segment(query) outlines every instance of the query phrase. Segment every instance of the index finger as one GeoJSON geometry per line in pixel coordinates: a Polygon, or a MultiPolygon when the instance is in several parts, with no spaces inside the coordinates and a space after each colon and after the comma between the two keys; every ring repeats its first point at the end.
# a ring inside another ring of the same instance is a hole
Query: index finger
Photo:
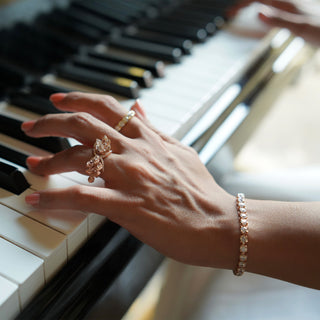
{"type": "MultiPolygon", "coordinates": [[[[112,96],[99,94],[93,94],[77,92],[71,92],[67,94],[61,93],[51,95],[50,99],[57,108],[64,111],[81,112],[85,112],[91,114],[96,118],[107,124],[111,127],[114,128],[129,111],[124,107],[115,99],[112,96]]],[[[134,138],[139,136],[138,124],[139,120],[137,119],[130,119],[130,128],[123,128],[122,133],[129,137],[134,138]]]]}

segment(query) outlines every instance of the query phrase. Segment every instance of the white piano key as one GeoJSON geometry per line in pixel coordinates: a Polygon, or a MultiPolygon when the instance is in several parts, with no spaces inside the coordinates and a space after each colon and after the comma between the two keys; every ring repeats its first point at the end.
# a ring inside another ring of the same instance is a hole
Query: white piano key
{"type": "Polygon", "coordinates": [[[166,118],[152,114],[148,114],[148,117],[150,121],[157,129],[166,134],[172,136],[176,136],[176,134],[180,128],[181,126],[181,124],[179,122],[166,118]]]}
{"type": "Polygon", "coordinates": [[[124,100],[120,101],[121,105],[123,106],[128,110],[134,105],[135,101],[135,99],[126,99],[128,100],[124,100]]]}
{"type": "Polygon", "coordinates": [[[20,287],[18,287],[20,302],[20,306],[23,308],[39,290],[45,284],[44,273],[44,261],[38,257],[23,249],[1,238],[0,239],[0,250],[1,254],[0,269],[0,275],[15,283],[20,287]]]}
{"type": "Polygon", "coordinates": [[[18,107],[11,105],[4,101],[0,102],[0,110],[1,114],[6,115],[19,120],[24,121],[25,121],[33,119],[37,119],[41,117],[41,115],[34,113],[18,107]]]}
{"type": "Polygon", "coordinates": [[[0,319],[3,320],[10,320],[14,319],[17,314],[18,314],[20,310],[19,303],[18,286],[14,283],[0,276],[0,319]]]}
{"type": "Polygon", "coordinates": [[[27,155],[46,156],[50,155],[51,153],[42,149],[38,148],[26,143],[16,139],[0,133],[0,139],[1,143],[13,149],[21,152],[27,155]]]}
{"type": "Polygon", "coordinates": [[[77,172],[73,172],[75,171],[71,172],[66,172],[59,174],[63,177],[71,181],[69,183],[85,185],[90,186],[100,187],[104,187],[104,183],[103,179],[96,179],[93,184],[88,182],[88,177],[87,175],[83,175],[77,172]]]}
{"type": "MultiPolygon", "coordinates": [[[[63,215],[58,211],[55,213],[51,212],[49,220],[44,214],[36,214],[30,211],[27,213],[26,206],[23,195],[19,196],[19,200],[17,203],[15,194],[10,194],[5,203],[14,209],[26,214],[47,225],[67,235],[68,253],[69,255],[73,255],[76,250],[81,246],[86,239],[88,235],[93,233],[106,219],[93,213],[89,213],[79,212],[78,214],[74,211],[68,215],[69,210],[65,210],[63,215]],[[76,225],[74,217],[76,214],[78,217],[78,225],[76,225]],[[86,227],[87,232],[83,232],[86,227]],[[97,216],[97,218],[91,218],[97,216]]],[[[104,181],[101,179],[96,179],[94,183],[90,184],[87,177],[76,172],[63,173],[58,175],[53,175],[44,177],[33,174],[27,169],[4,159],[0,158],[3,161],[18,168],[23,173],[27,180],[31,185],[30,189],[39,190],[54,188],[64,188],[80,184],[98,187],[104,187],[104,181]]],[[[10,144],[14,139],[10,139],[3,135],[0,138],[1,143],[13,149],[27,153],[25,149],[29,148],[18,148],[15,146],[19,145],[19,141],[10,144]]],[[[42,155],[41,149],[34,148],[35,154],[42,155]]]]}
{"type": "Polygon", "coordinates": [[[69,258],[73,256],[78,249],[87,241],[88,235],[88,223],[87,214],[79,211],[73,210],[32,210],[28,212],[27,216],[37,221],[41,222],[50,227],[66,235],[67,247],[67,253],[69,258]]]}
{"type": "Polygon", "coordinates": [[[50,279],[67,261],[67,251],[66,238],[63,234],[56,231],[3,205],[0,205],[0,236],[5,239],[36,255],[44,260],[44,267],[46,280],[50,279]]]}
{"type": "Polygon", "coordinates": [[[171,101],[166,101],[166,99],[162,100],[161,96],[155,102],[153,97],[151,96],[146,96],[142,98],[141,97],[141,102],[144,107],[146,110],[147,114],[152,114],[157,115],[161,117],[166,117],[174,121],[178,122],[183,123],[183,118],[185,117],[186,111],[180,108],[175,107],[175,104],[171,101]]]}
{"type": "Polygon", "coordinates": [[[90,237],[101,225],[107,221],[107,218],[104,216],[97,214],[93,213],[89,213],[91,214],[88,214],[88,233],[90,237]]]}
{"type": "MultiPolygon", "coordinates": [[[[93,185],[88,183],[87,176],[81,174],[77,172],[70,172],[53,175],[49,177],[45,177],[39,176],[33,174],[29,171],[22,167],[19,167],[19,170],[23,171],[24,175],[32,186],[34,188],[37,190],[54,187],[68,187],[76,184],[93,185]]],[[[42,156],[47,156],[53,154],[45,150],[41,149],[7,136],[0,133],[0,142],[4,145],[15,150],[23,153],[27,155],[42,156]]],[[[102,186],[102,182],[95,184],[95,186],[102,186]]]]}
{"type": "Polygon", "coordinates": [[[155,103],[159,101],[168,103],[176,108],[183,109],[181,110],[186,110],[190,109],[190,105],[192,105],[198,101],[200,97],[204,94],[205,90],[198,88],[194,87],[194,90],[186,90],[187,86],[183,83],[180,83],[180,79],[174,79],[169,82],[164,82],[158,83],[156,87],[157,91],[146,92],[141,96],[140,100],[142,101],[147,98],[151,100],[153,99],[153,102],[150,107],[155,103]],[[179,83],[179,84],[175,85],[173,83],[179,83]]]}
{"type": "Polygon", "coordinates": [[[8,207],[21,213],[63,234],[67,237],[67,242],[68,256],[73,255],[76,250],[87,240],[88,225],[87,224],[87,215],[81,211],[69,210],[41,210],[35,209],[27,204],[26,205],[25,198],[26,196],[33,193],[35,191],[28,189],[18,196],[4,189],[0,189],[0,202],[8,207]]]}
{"type": "MultiPolygon", "coordinates": [[[[55,188],[59,186],[68,187],[76,185],[77,183],[68,179],[67,179],[62,176],[57,174],[48,176],[43,176],[37,175],[32,173],[24,167],[0,157],[0,160],[5,163],[9,164],[9,165],[17,167],[20,172],[22,172],[25,177],[31,186],[30,188],[34,190],[41,190],[51,188],[55,188]]],[[[4,145],[8,145],[4,143],[0,140],[4,145]]],[[[12,146],[8,146],[10,147],[13,149],[12,146]]]]}

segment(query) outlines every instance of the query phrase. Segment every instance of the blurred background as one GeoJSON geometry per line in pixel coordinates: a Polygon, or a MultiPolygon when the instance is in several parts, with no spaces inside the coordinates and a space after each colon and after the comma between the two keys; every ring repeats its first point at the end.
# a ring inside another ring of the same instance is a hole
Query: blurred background
{"type": "MultiPolygon", "coordinates": [[[[126,315],[123,320],[181,320],[233,320],[237,319],[256,320],[320,320],[320,291],[310,289],[249,273],[239,278],[234,277],[231,271],[219,270],[210,270],[206,268],[185,267],[181,269],[179,264],[172,261],[167,261],[165,266],[159,271],[126,315]],[[186,279],[196,270],[197,276],[185,287],[181,286],[181,298],[170,296],[170,288],[163,287],[163,283],[178,276],[179,271],[184,270],[186,279]],[[168,300],[175,298],[174,308],[168,309],[168,300]],[[205,291],[199,290],[203,283],[206,282],[205,291]],[[167,267],[171,270],[171,276],[167,275],[167,267]]],[[[297,74],[276,100],[272,107],[253,135],[234,159],[234,169],[241,174],[247,175],[261,182],[267,177],[275,177],[280,173],[291,174],[293,181],[296,173],[302,180],[305,172],[320,167],[320,53],[319,49],[297,74]]],[[[235,177],[232,173],[226,180],[231,186],[235,177]]],[[[319,174],[314,186],[319,190],[319,174]]],[[[263,182],[261,188],[259,192],[263,192],[263,182]]],[[[242,182],[237,180],[237,187],[242,182]]]]}

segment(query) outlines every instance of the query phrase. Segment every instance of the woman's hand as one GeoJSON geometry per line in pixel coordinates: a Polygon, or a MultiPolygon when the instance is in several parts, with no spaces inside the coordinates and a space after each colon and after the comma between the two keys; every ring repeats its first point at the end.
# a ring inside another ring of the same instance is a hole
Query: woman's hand
{"type": "MultiPolygon", "coordinates": [[[[265,5],[261,7],[259,15],[260,19],[267,24],[273,27],[287,28],[296,35],[302,37],[307,41],[314,45],[320,46],[320,4],[313,1],[301,1],[279,0],[256,0],[265,5]]],[[[229,15],[232,16],[236,14],[240,9],[254,2],[254,0],[241,0],[230,10],[229,15]]]]}
{"type": "Polygon", "coordinates": [[[26,202],[38,208],[51,209],[74,209],[101,214],[130,231],[135,236],[164,254],[185,263],[226,268],[232,269],[236,264],[238,249],[238,223],[234,198],[228,194],[217,185],[193,149],[182,145],[176,140],[160,133],[152,127],[138,101],[132,108],[137,114],[118,133],[114,128],[127,112],[116,100],[109,96],[79,93],[54,94],[51,99],[58,109],[72,112],[45,116],[35,121],[25,122],[22,127],[26,134],[33,137],[53,136],[70,137],[77,139],[81,144],[51,156],[45,157],[29,157],[27,161],[30,170],[36,174],[47,175],[70,171],[77,171],[86,175],[86,163],[92,156],[92,146],[97,138],[101,139],[105,134],[111,141],[112,153],[104,161],[104,170],[100,176],[105,182],[105,188],[90,186],[79,186],[63,189],[44,190],[26,197],[26,202]]]}

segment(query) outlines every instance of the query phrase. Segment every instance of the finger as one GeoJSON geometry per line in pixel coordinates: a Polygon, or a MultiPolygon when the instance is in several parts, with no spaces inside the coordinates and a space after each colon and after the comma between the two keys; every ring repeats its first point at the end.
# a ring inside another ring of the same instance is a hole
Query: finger
{"type": "Polygon", "coordinates": [[[260,0],[259,2],[263,4],[271,6],[287,12],[294,13],[299,13],[299,11],[295,4],[291,1],[283,0],[260,0]]]}
{"type": "Polygon", "coordinates": [[[122,138],[120,134],[101,121],[95,118],[91,115],[83,112],[77,113],[51,114],[32,121],[24,122],[21,127],[27,135],[34,137],[54,136],[74,138],[83,144],[88,146],[92,146],[97,138],[101,139],[105,134],[112,140],[112,147],[114,151],[118,149],[119,152],[120,143],[116,143],[122,138]]]}
{"type": "Polygon", "coordinates": [[[259,15],[260,19],[269,25],[276,27],[282,28],[286,28],[290,30],[297,35],[300,35],[304,33],[306,28],[307,28],[308,24],[304,16],[286,12],[276,9],[272,9],[268,7],[263,7],[259,15]]]}
{"type": "MultiPolygon", "coordinates": [[[[92,149],[82,145],[78,145],[66,150],[60,152],[54,155],[43,157],[38,157],[32,156],[27,158],[27,164],[30,171],[36,174],[45,176],[59,173],[76,171],[82,174],[87,175],[87,163],[92,156],[92,149]]],[[[112,154],[104,159],[104,169],[101,175],[101,178],[109,180],[110,179],[114,179],[114,175],[116,175],[116,171],[114,169],[114,165],[120,155],[112,154]]]]}
{"type": "MultiPolygon", "coordinates": [[[[90,114],[96,118],[109,125],[110,127],[115,128],[115,127],[123,117],[127,114],[127,110],[115,99],[111,96],[107,95],[96,94],[92,94],[77,92],[72,92],[67,94],[63,93],[59,93],[51,95],[50,99],[57,108],[64,111],[81,112],[85,112],[90,114]]],[[[139,125],[136,120],[132,119],[130,121],[130,126],[126,126],[120,131],[125,135],[129,137],[134,138],[138,136],[137,126],[139,125]]]]}
{"type": "Polygon", "coordinates": [[[298,13],[300,12],[296,5],[290,1],[282,0],[257,0],[259,1],[251,0],[244,0],[238,2],[230,8],[227,12],[227,16],[231,18],[232,17],[236,15],[239,11],[240,10],[255,2],[258,2],[262,4],[283,10],[289,12],[294,13],[298,13]]]}
{"type": "Polygon", "coordinates": [[[25,200],[27,204],[31,205],[36,208],[43,209],[63,209],[80,210],[86,212],[91,212],[103,215],[117,223],[123,222],[125,216],[126,223],[134,222],[138,218],[135,214],[130,219],[130,215],[134,209],[141,205],[141,200],[129,197],[116,190],[88,186],[79,185],[66,188],[54,189],[36,192],[30,195],[26,196],[25,200]]]}
{"type": "Polygon", "coordinates": [[[36,157],[34,156],[28,157],[26,161],[29,169],[32,172],[39,175],[49,175],[66,172],[76,171],[82,174],[86,174],[86,163],[92,155],[92,149],[82,145],[78,145],[66,150],[60,152],[54,155],[43,157],[36,157]]]}
{"type": "Polygon", "coordinates": [[[320,45],[319,35],[320,33],[320,27],[316,25],[310,24],[303,16],[290,14],[289,13],[283,14],[278,14],[280,13],[275,14],[268,12],[261,12],[260,17],[263,21],[271,26],[282,28],[286,28],[290,30],[294,34],[303,38],[307,41],[314,45],[320,45]]]}

